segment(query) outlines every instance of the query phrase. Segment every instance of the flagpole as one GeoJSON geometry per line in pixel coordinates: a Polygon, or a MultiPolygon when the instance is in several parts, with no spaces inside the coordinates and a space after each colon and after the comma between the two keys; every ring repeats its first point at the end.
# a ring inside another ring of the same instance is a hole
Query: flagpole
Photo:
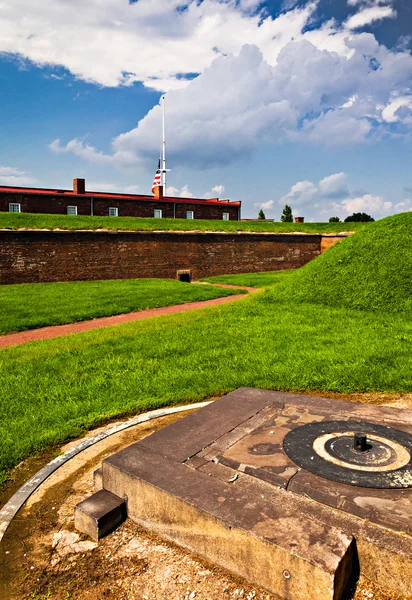
{"type": "Polygon", "coordinates": [[[164,195],[166,195],[166,152],[165,129],[165,96],[162,96],[162,177],[163,191],[164,195]]]}

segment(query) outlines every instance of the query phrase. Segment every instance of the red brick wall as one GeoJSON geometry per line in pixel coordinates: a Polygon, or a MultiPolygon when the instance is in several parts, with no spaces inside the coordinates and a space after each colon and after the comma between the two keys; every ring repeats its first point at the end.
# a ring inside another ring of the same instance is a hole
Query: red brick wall
{"type": "Polygon", "coordinates": [[[59,195],[53,196],[32,194],[28,195],[17,193],[0,193],[0,211],[7,212],[9,209],[9,202],[20,203],[22,212],[34,213],[67,214],[67,206],[72,205],[77,205],[79,215],[90,215],[90,198],[70,197],[59,195]]]}
{"type": "Polygon", "coordinates": [[[112,279],[147,277],[175,278],[177,269],[190,269],[194,279],[212,275],[264,271],[297,268],[320,254],[321,235],[229,234],[217,233],[139,232],[78,232],[12,231],[0,231],[0,284],[14,283],[83,280],[112,279]]]}
{"type": "MultiPolygon", "coordinates": [[[[21,212],[55,214],[67,214],[67,206],[76,205],[78,215],[91,215],[91,198],[87,196],[66,196],[62,194],[51,195],[10,193],[0,193],[0,211],[5,212],[9,211],[9,202],[21,203],[21,212]]],[[[174,203],[170,201],[145,201],[121,199],[115,197],[109,198],[102,198],[94,197],[93,202],[93,215],[98,216],[109,216],[109,207],[117,207],[119,216],[154,217],[154,209],[162,209],[164,218],[174,218],[174,203]]],[[[228,212],[231,220],[238,220],[238,207],[215,204],[205,205],[206,204],[187,203],[181,204],[175,203],[176,218],[186,218],[186,211],[190,210],[194,211],[194,219],[223,219],[223,212],[228,212]]]]}
{"type": "Polygon", "coordinates": [[[345,238],[348,234],[335,235],[331,234],[327,234],[322,236],[321,247],[321,253],[322,253],[326,252],[329,248],[333,246],[340,241],[345,238]]]}

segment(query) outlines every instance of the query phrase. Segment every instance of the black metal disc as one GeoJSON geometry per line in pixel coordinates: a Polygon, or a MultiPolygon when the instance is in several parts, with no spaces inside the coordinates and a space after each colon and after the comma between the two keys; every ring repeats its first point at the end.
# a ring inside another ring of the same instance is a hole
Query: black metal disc
{"type": "Polygon", "coordinates": [[[283,442],[283,448],[288,457],[299,466],[321,477],[334,481],[362,487],[375,488],[412,488],[412,436],[406,432],[367,422],[343,421],[329,421],[327,422],[315,422],[295,428],[286,435],[283,442]],[[365,452],[360,452],[352,447],[354,435],[360,432],[366,434],[368,443],[365,452]],[[322,457],[314,447],[318,439],[322,440],[323,435],[326,439],[322,457]],[[333,435],[329,440],[327,434],[333,435]]]}
{"type": "Polygon", "coordinates": [[[354,448],[353,437],[341,436],[330,440],[325,443],[325,450],[333,457],[350,464],[359,465],[367,467],[372,466],[387,466],[393,464],[396,459],[396,451],[387,444],[382,441],[369,441],[365,451],[359,451],[354,448]]]}

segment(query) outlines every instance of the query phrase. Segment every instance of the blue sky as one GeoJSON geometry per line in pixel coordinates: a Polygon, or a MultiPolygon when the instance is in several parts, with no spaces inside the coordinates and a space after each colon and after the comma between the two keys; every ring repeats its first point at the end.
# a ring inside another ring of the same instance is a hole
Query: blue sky
{"type": "Polygon", "coordinates": [[[0,185],[22,185],[70,188],[73,177],[86,177],[86,189],[149,194],[159,152],[161,119],[159,98],[166,93],[169,194],[202,197],[220,196],[242,201],[244,217],[255,217],[262,206],[269,218],[279,219],[285,202],[291,205],[295,214],[313,222],[364,211],[377,218],[412,208],[411,134],[412,128],[412,6],[409,0],[267,0],[192,0],[89,0],[86,5],[80,0],[42,0],[41,4],[25,0],[4,0],[0,9],[0,185]]]}

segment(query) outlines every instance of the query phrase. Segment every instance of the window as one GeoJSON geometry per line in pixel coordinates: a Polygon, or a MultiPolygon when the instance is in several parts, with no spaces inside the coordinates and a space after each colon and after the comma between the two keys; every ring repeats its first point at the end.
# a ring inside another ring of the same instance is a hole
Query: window
{"type": "Polygon", "coordinates": [[[67,214],[70,215],[77,215],[77,206],[67,206],[67,214]]]}
{"type": "Polygon", "coordinates": [[[154,218],[162,218],[162,210],[160,209],[154,209],[154,218]]]}
{"type": "Polygon", "coordinates": [[[21,211],[21,207],[20,203],[9,203],[9,212],[16,212],[20,213],[21,211]]]}
{"type": "Polygon", "coordinates": [[[230,220],[230,218],[229,213],[225,213],[227,212],[223,213],[223,217],[222,215],[223,220],[230,220]]]}
{"type": "Polygon", "coordinates": [[[118,208],[116,207],[109,207],[109,216],[112,217],[117,217],[118,215],[118,208]]]}
{"type": "Polygon", "coordinates": [[[186,218],[189,219],[194,219],[194,211],[186,211],[186,218]]]}

